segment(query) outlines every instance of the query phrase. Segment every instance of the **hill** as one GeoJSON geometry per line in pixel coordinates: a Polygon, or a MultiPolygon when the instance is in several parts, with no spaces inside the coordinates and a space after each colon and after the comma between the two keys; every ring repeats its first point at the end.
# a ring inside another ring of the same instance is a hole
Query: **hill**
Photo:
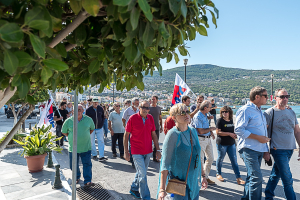
{"type": "MultiPolygon", "coordinates": [[[[194,93],[212,93],[214,96],[220,93],[224,96],[234,100],[235,104],[241,104],[241,99],[249,96],[249,90],[255,86],[260,86],[264,87],[268,90],[268,94],[271,94],[271,79],[270,75],[274,73],[274,89],[285,87],[291,96],[289,101],[300,103],[300,70],[250,70],[235,68],[229,68],[206,64],[200,64],[198,65],[193,65],[187,66],[187,83],[194,93]]],[[[144,82],[149,85],[154,85],[153,89],[158,91],[165,90],[172,92],[174,87],[174,83],[176,72],[184,79],[184,66],[165,70],[164,69],[161,77],[158,72],[154,72],[152,77],[148,75],[144,77],[144,82]]]]}

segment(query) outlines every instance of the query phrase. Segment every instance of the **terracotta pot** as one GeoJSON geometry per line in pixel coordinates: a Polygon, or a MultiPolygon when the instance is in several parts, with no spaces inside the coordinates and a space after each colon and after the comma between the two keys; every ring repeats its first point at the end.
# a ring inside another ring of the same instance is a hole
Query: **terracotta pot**
{"type": "Polygon", "coordinates": [[[44,164],[46,155],[48,154],[46,152],[45,154],[33,156],[23,156],[26,158],[29,172],[33,173],[42,171],[43,169],[44,164]]]}

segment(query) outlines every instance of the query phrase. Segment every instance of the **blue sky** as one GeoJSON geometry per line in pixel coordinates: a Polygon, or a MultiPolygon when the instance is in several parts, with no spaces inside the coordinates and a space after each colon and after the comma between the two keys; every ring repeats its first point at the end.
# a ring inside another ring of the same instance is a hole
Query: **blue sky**
{"type": "Polygon", "coordinates": [[[281,1],[277,0],[213,0],[219,11],[220,15],[217,21],[217,28],[212,24],[210,14],[208,14],[210,25],[208,32],[208,37],[197,35],[196,40],[186,42],[189,47],[190,58],[181,56],[178,64],[175,63],[174,58],[169,64],[164,60],[160,61],[164,69],[183,66],[183,58],[189,58],[188,65],[199,64],[212,64],[224,67],[251,69],[273,69],[277,70],[300,69],[300,14],[299,10],[300,6],[300,0],[281,1]]]}

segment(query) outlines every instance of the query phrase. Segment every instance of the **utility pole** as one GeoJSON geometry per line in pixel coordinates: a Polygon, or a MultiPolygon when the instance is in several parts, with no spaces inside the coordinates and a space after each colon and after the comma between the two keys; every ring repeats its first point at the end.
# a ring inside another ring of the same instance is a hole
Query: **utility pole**
{"type": "Polygon", "coordinates": [[[113,87],[113,104],[115,102],[114,99],[114,83],[112,83],[113,87]]]}
{"type": "Polygon", "coordinates": [[[184,80],[186,84],[186,66],[188,62],[188,59],[184,59],[185,71],[184,76],[184,80]]]}
{"type": "Polygon", "coordinates": [[[273,97],[274,99],[273,94],[273,80],[274,76],[275,75],[271,74],[271,104],[273,107],[273,97]]]}

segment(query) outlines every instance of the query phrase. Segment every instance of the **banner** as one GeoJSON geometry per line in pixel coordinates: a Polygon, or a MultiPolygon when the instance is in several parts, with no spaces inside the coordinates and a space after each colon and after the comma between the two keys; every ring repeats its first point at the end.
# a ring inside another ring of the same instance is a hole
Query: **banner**
{"type": "Polygon", "coordinates": [[[51,91],[48,91],[49,95],[49,100],[47,102],[43,111],[40,115],[40,117],[41,115],[40,120],[38,124],[38,127],[42,127],[44,125],[49,126],[51,124],[53,129],[55,127],[54,118],[53,107],[52,105],[54,101],[50,92],[51,91]]]}
{"type": "Polygon", "coordinates": [[[176,104],[181,102],[181,98],[183,95],[187,95],[191,90],[190,89],[187,85],[181,78],[176,72],[175,83],[173,95],[171,106],[172,104],[172,106],[176,104]]]}

